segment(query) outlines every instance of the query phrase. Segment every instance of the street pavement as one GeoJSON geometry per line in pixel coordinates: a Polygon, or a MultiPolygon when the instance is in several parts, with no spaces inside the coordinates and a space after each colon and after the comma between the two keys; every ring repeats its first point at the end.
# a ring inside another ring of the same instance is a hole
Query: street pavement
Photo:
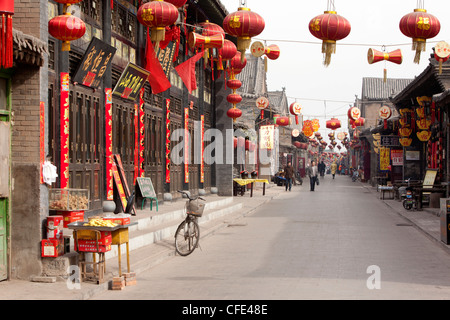
{"type": "Polygon", "coordinates": [[[292,192],[285,192],[282,188],[273,200],[217,232],[213,236],[201,241],[201,248],[188,257],[175,257],[140,274],[137,286],[129,287],[122,292],[110,291],[97,295],[93,299],[116,300],[138,299],[187,300],[279,300],[340,299],[363,300],[394,299],[410,300],[423,299],[450,299],[450,293],[450,258],[448,249],[435,237],[439,222],[435,209],[412,213],[400,208],[401,203],[395,200],[380,200],[376,189],[359,182],[352,182],[348,176],[337,176],[334,181],[327,175],[313,193],[309,189],[309,184],[294,187],[292,192]]]}
{"type": "MultiPolygon", "coordinates": [[[[97,299],[101,300],[154,299],[160,300],[259,299],[271,300],[326,299],[450,299],[450,279],[448,275],[450,264],[449,247],[440,241],[438,209],[428,209],[418,212],[405,211],[398,200],[381,200],[375,188],[359,182],[352,182],[348,176],[337,176],[334,181],[328,174],[313,193],[309,191],[309,183],[293,187],[291,193],[272,184],[263,197],[261,186],[256,189],[252,198],[248,195],[235,197],[233,202],[242,202],[243,209],[222,219],[220,224],[208,225],[201,228],[202,238],[200,242],[201,247],[188,257],[181,257],[173,254],[173,239],[152,244],[149,249],[156,251],[165,258],[147,268],[141,268],[137,275],[137,284],[118,291],[108,290],[95,284],[81,283],[81,289],[69,289],[65,282],[43,283],[15,280],[0,282],[0,299],[53,299],[64,300],[97,299]]],[[[132,262],[140,259],[138,251],[132,258],[132,262]]]]}

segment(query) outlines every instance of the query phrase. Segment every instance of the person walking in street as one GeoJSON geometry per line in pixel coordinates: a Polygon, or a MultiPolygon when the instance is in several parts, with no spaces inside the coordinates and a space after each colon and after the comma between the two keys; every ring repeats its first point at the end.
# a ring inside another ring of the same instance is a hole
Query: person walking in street
{"type": "Polygon", "coordinates": [[[294,177],[294,170],[291,164],[291,162],[288,162],[287,166],[284,169],[284,173],[286,181],[285,182],[286,191],[287,191],[289,187],[289,191],[291,191],[292,184],[292,180],[294,177]]]}
{"type": "Polygon", "coordinates": [[[315,161],[311,161],[311,165],[307,168],[307,175],[309,176],[310,180],[310,191],[314,191],[316,182],[318,177],[318,169],[315,163],[315,161]]]}
{"type": "Polygon", "coordinates": [[[333,179],[335,179],[335,175],[337,170],[337,165],[335,161],[334,161],[331,166],[331,172],[333,179]]]}
{"type": "Polygon", "coordinates": [[[318,168],[318,170],[321,177],[323,178],[325,173],[326,167],[326,166],[323,160],[319,163],[318,168]]]}

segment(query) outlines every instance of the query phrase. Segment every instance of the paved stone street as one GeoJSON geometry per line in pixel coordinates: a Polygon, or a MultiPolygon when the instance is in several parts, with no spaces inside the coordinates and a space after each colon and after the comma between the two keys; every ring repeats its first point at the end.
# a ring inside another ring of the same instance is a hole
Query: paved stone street
{"type": "MultiPolygon", "coordinates": [[[[288,299],[450,299],[450,257],[447,250],[431,239],[378,198],[378,194],[359,182],[353,183],[348,176],[336,176],[335,180],[326,175],[314,192],[310,192],[308,180],[301,186],[294,186],[292,192],[285,192],[253,213],[236,221],[207,238],[200,240],[201,247],[188,257],[176,256],[138,275],[136,286],[127,287],[121,291],[108,291],[96,295],[93,299],[166,299],[170,300],[201,299],[265,299],[269,300],[288,299]]],[[[430,214],[425,211],[416,214],[430,214]]]]}

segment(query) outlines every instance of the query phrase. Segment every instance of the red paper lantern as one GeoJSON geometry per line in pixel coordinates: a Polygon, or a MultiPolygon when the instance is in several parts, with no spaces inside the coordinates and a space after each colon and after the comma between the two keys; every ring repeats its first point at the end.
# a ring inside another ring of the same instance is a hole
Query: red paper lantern
{"type": "Polygon", "coordinates": [[[231,88],[232,90],[236,90],[240,88],[242,86],[242,82],[240,80],[236,79],[231,79],[227,81],[227,87],[231,88]]]}
{"type": "Polygon", "coordinates": [[[268,59],[269,58],[271,60],[275,60],[279,58],[280,54],[280,50],[278,46],[276,45],[271,45],[267,47],[265,47],[265,52],[264,52],[268,59]]]}
{"type": "Polygon", "coordinates": [[[244,56],[244,60],[241,59],[242,55],[239,51],[238,51],[234,57],[230,60],[230,69],[231,73],[235,75],[240,73],[247,63],[247,60],[244,56]]]}
{"type": "MultiPolygon", "coordinates": [[[[237,51],[236,45],[232,42],[230,40],[224,39],[224,43],[222,47],[219,50],[218,58],[217,62],[218,66],[218,70],[223,70],[223,60],[227,64],[229,60],[231,60],[236,55],[237,51]]],[[[228,67],[225,68],[228,69],[228,67]]]]}
{"type": "Polygon", "coordinates": [[[438,35],[440,31],[441,26],[439,20],[434,16],[430,14],[424,9],[415,9],[414,12],[410,13],[406,15],[401,19],[399,24],[400,30],[404,35],[413,39],[413,43],[412,50],[416,51],[414,62],[418,64],[420,62],[420,58],[421,52],[426,50],[426,40],[434,37],[438,35]]]}
{"type": "Polygon", "coordinates": [[[57,39],[63,41],[62,46],[62,51],[70,51],[70,41],[76,40],[80,38],[85,34],[86,28],[85,23],[81,19],[71,15],[68,11],[63,15],[57,16],[51,19],[48,23],[48,29],[50,34],[57,39]]]}
{"type": "Polygon", "coordinates": [[[263,31],[265,27],[265,23],[262,17],[258,14],[253,12],[248,8],[244,7],[240,7],[237,12],[232,13],[225,17],[223,23],[223,27],[226,33],[227,33],[238,38],[237,41],[237,50],[242,53],[241,59],[243,60],[245,57],[245,52],[250,46],[251,38],[258,35],[263,31]]]}
{"type": "Polygon", "coordinates": [[[184,6],[186,4],[187,0],[164,0],[169,3],[170,3],[175,6],[175,7],[180,8],[184,6]]]}
{"type": "Polygon", "coordinates": [[[276,124],[280,126],[287,126],[291,124],[291,119],[287,116],[281,116],[283,117],[278,117],[276,120],[276,124]]]}
{"type": "Polygon", "coordinates": [[[143,25],[151,29],[151,41],[158,43],[165,39],[165,28],[175,23],[178,18],[179,13],[177,8],[172,4],[168,2],[161,0],[154,0],[144,4],[139,7],[137,14],[138,21],[143,25]]]}
{"type": "Polygon", "coordinates": [[[227,96],[227,101],[232,104],[237,104],[241,102],[242,101],[242,97],[238,94],[232,93],[227,96]]]}
{"type": "Polygon", "coordinates": [[[357,107],[353,107],[348,110],[348,116],[349,120],[353,120],[354,121],[358,119],[361,115],[361,111],[357,107]]]}
{"type": "Polygon", "coordinates": [[[295,141],[294,144],[295,147],[300,148],[301,146],[301,142],[297,141],[295,141]]]}
{"type": "Polygon", "coordinates": [[[324,65],[327,66],[331,63],[331,54],[336,53],[336,41],[341,40],[348,36],[351,30],[351,26],[348,20],[339,15],[334,11],[325,11],[324,14],[317,16],[310,21],[309,25],[309,29],[312,35],[322,40],[322,53],[324,53],[324,65]]]}
{"type": "Polygon", "coordinates": [[[233,107],[227,111],[227,116],[233,119],[233,122],[235,122],[237,118],[241,117],[242,115],[242,111],[239,109],[235,107],[233,107]]]}
{"type": "Polygon", "coordinates": [[[333,130],[337,130],[337,129],[341,128],[341,123],[339,119],[333,118],[330,120],[326,121],[326,128],[333,130]]]}

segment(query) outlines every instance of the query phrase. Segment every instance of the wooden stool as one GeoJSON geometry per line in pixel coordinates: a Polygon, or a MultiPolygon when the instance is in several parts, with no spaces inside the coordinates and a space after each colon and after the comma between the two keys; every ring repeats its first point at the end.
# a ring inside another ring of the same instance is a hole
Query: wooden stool
{"type": "Polygon", "coordinates": [[[105,258],[105,252],[99,252],[97,253],[93,252],[93,261],[87,261],[86,253],[90,252],[80,252],[79,263],[81,281],[91,280],[99,284],[104,282],[105,278],[104,276],[106,271],[105,258]],[[88,272],[86,269],[86,265],[92,265],[93,272],[88,272]],[[96,262],[96,254],[98,254],[99,258],[96,262]]]}

